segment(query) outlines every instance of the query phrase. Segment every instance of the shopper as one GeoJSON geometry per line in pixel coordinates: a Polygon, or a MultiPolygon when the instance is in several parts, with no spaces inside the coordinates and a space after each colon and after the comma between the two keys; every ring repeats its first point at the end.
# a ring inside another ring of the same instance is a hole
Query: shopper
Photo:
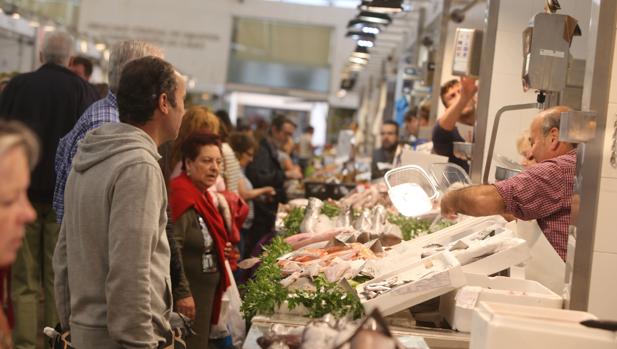
{"type": "Polygon", "coordinates": [[[381,147],[374,150],[372,157],[371,170],[371,178],[374,179],[382,178],[388,170],[392,168],[392,164],[399,141],[399,126],[394,120],[387,120],[382,124],[380,132],[381,138],[381,147]]]}
{"type": "Polygon", "coordinates": [[[284,189],[284,184],[287,177],[279,161],[278,152],[289,139],[293,136],[296,126],[293,122],[282,115],[273,118],[268,136],[261,140],[259,148],[256,153],[253,161],[246,168],[246,176],[250,180],[254,187],[265,187],[269,186],[275,188],[276,194],[269,201],[254,201],[255,216],[253,223],[246,240],[245,252],[245,257],[251,255],[259,247],[258,242],[273,231],[278,204],[287,202],[287,196],[284,189]]]}
{"type": "MultiPolygon", "coordinates": [[[[37,160],[39,151],[38,144],[33,133],[16,122],[7,122],[0,119],[0,176],[1,180],[0,185],[0,210],[0,267],[4,268],[12,264],[15,260],[23,239],[25,226],[35,220],[37,214],[32,207],[27,196],[27,190],[30,177],[30,172],[37,160]]],[[[13,349],[12,338],[8,322],[3,310],[6,304],[1,304],[0,311],[0,349],[13,349]]]]}
{"type": "Polygon", "coordinates": [[[308,126],[305,131],[300,138],[298,154],[299,161],[299,165],[303,175],[306,169],[313,158],[314,154],[314,147],[312,143],[313,133],[314,135],[314,129],[312,126],[308,126]]]}
{"type": "Polygon", "coordinates": [[[172,304],[169,276],[170,252],[165,230],[166,222],[167,194],[164,180],[158,162],[157,146],[176,137],[184,112],[185,82],[169,63],[155,57],[143,57],[127,63],[123,70],[118,87],[117,96],[120,123],[107,123],[88,133],[80,144],[67,182],[65,196],[65,215],[53,260],[57,306],[63,330],[70,330],[72,343],[77,348],[156,348],[167,340],[171,331],[169,321],[172,304]]]}
{"type": "Polygon", "coordinates": [[[469,172],[469,165],[467,161],[462,159],[456,158],[453,151],[454,142],[465,142],[464,137],[458,132],[457,123],[459,123],[470,126],[474,126],[476,116],[475,97],[478,90],[475,79],[468,77],[461,77],[460,81],[456,80],[451,80],[442,85],[440,93],[442,103],[446,107],[446,111],[441,115],[438,118],[433,129],[432,137],[433,145],[433,152],[439,155],[447,156],[450,162],[461,166],[465,171],[469,172]]]}
{"type": "Polygon", "coordinates": [[[68,68],[72,71],[78,76],[84,80],[89,81],[91,76],[93,72],[93,65],[92,61],[88,58],[83,56],[77,56],[72,59],[68,68]]]}
{"type": "Polygon", "coordinates": [[[118,110],[116,96],[121,73],[126,63],[134,59],[147,56],[164,57],[161,49],[151,44],[140,41],[129,40],[120,42],[111,48],[108,77],[110,90],[106,97],[92,104],[79,118],[73,129],[69,132],[59,141],[55,157],[56,180],[53,201],[58,223],[61,223],[64,212],[64,194],[66,182],[72,167],[72,162],[77,150],[78,142],[82,140],[88,131],[98,127],[105,123],[119,123],[118,110]]]}
{"type": "Polygon", "coordinates": [[[173,213],[174,225],[174,236],[181,251],[184,270],[182,282],[173,290],[176,310],[194,320],[193,328],[197,334],[187,340],[187,348],[207,348],[210,336],[210,325],[218,323],[221,307],[222,294],[231,283],[225,268],[225,260],[229,258],[232,248],[229,238],[230,232],[221,212],[221,206],[225,200],[223,196],[209,191],[218,177],[223,161],[219,138],[214,134],[197,132],[188,136],[181,146],[182,162],[182,173],[171,181],[170,204],[173,213]]]}
{"type": "Polygon", "coordinates": [[[14,332],[15,347],[20,348],[34,349],[37,341],[37,335],[42,330],[39,326],[39,306],[42,294],[44,301],[43,324],[57,324],[57,318],[53,294],[53,273],[51,267],[51,260],[59,229],[52,205],[55,179],[54,168],[54,158],[59,139],[71,129],[80,115],[94,102],[98,99],[97,93],[91,86],[68,69],[73,47],[73,40],[69,34],[61,31],[46,34],[40,54],[42,66],[36,71],[19,75],[12,79],[2,94],[0,101],[0,115],[5,118],[19,120],[32,129],[41,141],[41,160],[34,169],[28,194],[37,213],[37,219],[27,227],[25,241],[12,268],[11,294],[16,316],[14,332]]]}
{"type": "Polygon", "coordinates": [[[219,136],[221,137],[223,158],[223,167],[221,172],[225,181],[226,189],[235,193],[238,193],[238,183],[240,179],[241,172],[240,165],[237,160],[233,151],[228,142],[229,135],[233,130],[233,126],[231,123],[228,113],[224,110],[217,110],[215,113],[219,119],[221,126],[219,136]]]}
{"type": "Polygon", "coordinates": [[[242,227],[241,234],[240,252],[243,256],[245,253],[245,246],[248,233],[253,223],[254,217],[254,206],[253,201],[268,200],[277,193],[272,186],[268,186],[259,188],[254,188],[252,184],[245,174],[246,168],[253,160],[257,148],[257,144],[253,138],[246,132],[233,133],[230,137],[230,144],[235,154],[242,169],[241,176],[239,183],[239,194],[249,204],[249,213],[242,227]]]}
{"type": "Polygon", "coordinates": [[[419,107],[413,107],[408,110],[405,115],[404,120],[404,129],[403,140],[414,148],[418,145],[423,143],[427,141],[426,139],[420,139],[420,131],[421,127],[427,127],[429,122],[430,108],[428,104],[424,103],[419,107]]]}
{"type": "Polygon", "coordinates": [[[572,204],[573,185],[576,169],[576,145],[559,140],[560,113],[571,111],[568,107],[558,106],[540,112],[533,120],[530,128],[532,143],[530,158],[538,162],[517,175],[492,185],[478,185],[446,193],[441,202],[441,210],[443,215],[458,213],[474,216],[481,216],[509,214],[526,221],[536,219],[545,236],[561,258],[565,261],[572,204]]]}
{"type": "MultiPolygon", "coordinates": [[[[220,122],[216,115],[210,111],[206,106],[193,106],[188,109],[183,117],[178,136],[173,142],[171,153],[169,159],[164,167],[165,171],[170,173],[168,178],[170,181],[182,173],[182,157],[181,146],[190,135],[198,131],[203,132],[218,134],[220,130],[220,122]]],[[[217,180],[219,189],[224,190],[224,180],[221,178],[217,180]]]]}

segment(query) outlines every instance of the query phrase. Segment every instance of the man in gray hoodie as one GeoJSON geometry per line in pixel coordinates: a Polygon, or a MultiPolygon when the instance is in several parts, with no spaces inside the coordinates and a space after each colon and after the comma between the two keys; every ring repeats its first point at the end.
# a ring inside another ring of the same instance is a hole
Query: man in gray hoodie
{"type": "Polygon", "coordinates": [[[185,84],[182,78],[169,63],[154,57],[144,57],[128,63],[123,70],[117,94],[120,123],[109,123],[89,132],[80,144],[66,185],[65,198],[65,214],[53,260],[56,300],[58,312],[63,330],[70,330],[73,346],[77,348],[117,349],[122,348],[156,348],[168,338],[170,330],[169,318],[172,305],[169,275],[169,244],[165,233],[167,196],[164,180],[158,162],[157,147],[164,142],[175,139],[184,113],[185,84]]]}

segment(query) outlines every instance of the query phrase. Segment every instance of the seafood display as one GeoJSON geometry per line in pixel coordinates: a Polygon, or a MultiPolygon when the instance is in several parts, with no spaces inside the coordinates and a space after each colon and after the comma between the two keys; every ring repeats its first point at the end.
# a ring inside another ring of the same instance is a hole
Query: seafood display
{"type": "MultiPolygon", "coordinates": [[[[297,327],[288,327],[277,324],[272,325],[268,331],[256,340],[262,349],[290,348],[309,349],[319,348],[324,349],[332,349],[336,348],[347,349],[384,348],[401,349],[405,348],[390,331],[384,319],[377,309],[363,319],[351,321],[345,319],[337,319],[333,316],[328,314],[321,318],[310,322],[305,326],[297,327]]],[[[421,340],[421,348],[427,348],[426,344],[421,340]]]]}

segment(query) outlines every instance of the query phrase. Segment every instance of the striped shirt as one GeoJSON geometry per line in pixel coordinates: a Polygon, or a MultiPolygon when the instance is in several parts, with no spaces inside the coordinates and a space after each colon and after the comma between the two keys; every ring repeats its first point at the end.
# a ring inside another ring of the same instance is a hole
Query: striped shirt
{"type": "Polygon", "coordinates": [[[565,260],[567,252],[568,229],[570,222],[571,207],[574,184],[576,173],[576,150],[572,150],[566,154],[542,162],[534,165],[515,177],[493,184],[503,199],[507,212],[522,220],[531,220],[536,219],[545,236],[563,260],[565,260]]]}
{"type": "Polygon", "coordinates": [[[239,162],[236,157],[234,152],[228,143],[222,143],[223,167],[221,173],[224,179],[227,190],[238,193],[238,183],[241,178],[241,170],[239,162]]]}

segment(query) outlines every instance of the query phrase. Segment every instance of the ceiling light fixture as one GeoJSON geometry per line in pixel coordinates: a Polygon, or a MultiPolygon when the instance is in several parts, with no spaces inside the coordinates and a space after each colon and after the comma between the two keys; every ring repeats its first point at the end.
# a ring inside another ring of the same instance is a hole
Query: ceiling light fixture
{"type": "Polygon", "coordinates": [[[346,37],[350,37],[354,40],[368,40],[373,41],[377,38],[375,33],[368,33],[361,31],[349,31],[346,33],[346,37]]]}
{"type": "Polygon", "coordinates": [[[385,25],[389,25],[392,21],[392,20],[389,15],[382,13],[373,12],[367,11],[361,11],[356,18],[356,19],[367,22],[376,24],[385,25]]]}
{"type": "Polygon", "coordinates": [[[348,60],[350,62],[355,64],[359,64],[364,65],[368,64],[368,59],[356,57],[354,56],[350,56],[348,60]]]}
{"type": "Polygon", "coordinates": [[[363,47],[370,48],[374,47],[374,42],[369,40],[358,40],[357,43],[358,46],[363,47]]]}
{"type": "Polygon", "coordinates": [[[358,8],[364,11],[369,11],[377,13],[397,13],[403,11],[402,0],[363,0],[358,8]]]}
{"type": "Polygon", "coordinates": [[[365,47],[357,46],[355,50],[351,54],[351,56],[367,59],[371,57],[370,56],[368,49],[365,47]]]}

